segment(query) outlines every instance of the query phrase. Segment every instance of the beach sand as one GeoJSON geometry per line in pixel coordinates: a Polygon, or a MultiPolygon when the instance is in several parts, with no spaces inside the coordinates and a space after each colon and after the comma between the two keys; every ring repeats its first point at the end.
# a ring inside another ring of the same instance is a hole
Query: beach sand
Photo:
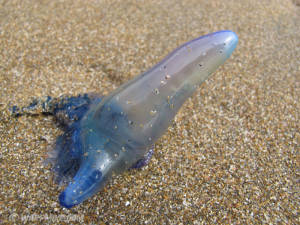
{"type": "Polygon", "coordinates": [[[131,0],[51,1],[10,0],[0,2],[0,137],[1,141],[0,164],[0,223],[7,224],[19,223],[54,224],[72,223],[99,224],[293,224],[299,223],[299,211],[300,87],[300,2],[295,0],[229,0],[135,1],[131,0]],[[239,44],[232,56],[210,79],[206,81],[184,105],[166,134],[156,143],[154,156],[149,165],[140,170],[132,170],[114,178],[103,191],[81,204],[69,210],[60,207],[57,196],[64,189],[55,184],[49,166],[44,166],[43,162],[56,137],[62,132],[56,125],[51,117],[42,116],[13,118],[8,110],[11,105],[27,105],[33,97],[69,95],[91,92],[107,94],[120,85],[154,65],[180,44],[205,34],[226,29],[235,31],[239,37],[239,44]]]}

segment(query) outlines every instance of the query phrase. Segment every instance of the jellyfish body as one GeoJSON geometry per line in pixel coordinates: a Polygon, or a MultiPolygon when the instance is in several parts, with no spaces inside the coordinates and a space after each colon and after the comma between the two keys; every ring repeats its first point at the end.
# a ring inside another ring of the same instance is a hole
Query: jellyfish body
{"type": "Polygon", "coordinates": [[[121,86],[106,97],[92,96],[79,97],[61,106],[61,112],[65,112],[69,118],[72,114],[73,121],[67,123],[65,133],[57,139],[55,148],[56,154],[55,169],[59,177],[71,177],[72,179],[59,197],[60,203],[63,207],[69,208],[82,202],[102,189],[107,181],[114,174],[119,174],[130,168],[143,166],[152,154],[151,148],[157,139],[163,134],[186,99],[192,95],[196,88],[228,58],[236,47],[238,40],[237,36],[231,31],[219,31],[193,40],[177,48],[164,59],[148,71],[121,86]]]}

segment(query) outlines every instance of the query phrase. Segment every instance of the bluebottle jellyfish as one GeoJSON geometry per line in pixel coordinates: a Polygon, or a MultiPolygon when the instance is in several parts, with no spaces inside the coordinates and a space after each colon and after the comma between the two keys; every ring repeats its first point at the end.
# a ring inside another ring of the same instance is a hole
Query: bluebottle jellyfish
{"type": "Polygon", "coordinates": [[[153,153],[153,145],[163,134],[186,99],[190,97],[199,85],[213,73],[232,53],[236,47],[238,40],[237,35],[231,31],[219,31],[198,38],[184,44],[176,49],[151,69],[122,85],[107,96],[85,94],[74,97],[64,97],[56,99],[49,97],[44,101],[35,101],[30,106],[20,109],[13,107],[13,113],[17,115],[29,111],[40,104],[44,113],[53,114],[64,126],[65,132],[57,138],[53,156],[54,170],[59,180],[68,181],[65,190],[60,194],[59,199],[61,206],[69,208],[81,203],[101,190],[113,174],[119,174],[131,168],[140,168],[148,163],[153,153]]]}

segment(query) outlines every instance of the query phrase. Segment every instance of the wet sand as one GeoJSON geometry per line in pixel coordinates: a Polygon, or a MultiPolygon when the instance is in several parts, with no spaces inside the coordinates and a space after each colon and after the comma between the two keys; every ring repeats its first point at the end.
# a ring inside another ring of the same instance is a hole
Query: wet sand
{"type": "Polygon", "coordinates": [[[201,0],[167,1],[30,1],[23,1],[0,1],[0,137],[1,141],[0,164],[0,223],[8,224],[19,223],[51,224],[72,223],[103,224],[259,224],[299,224],[299,206],[300,92],[300,1],[284,0],[205,1],[201,0]],[[63,189],[55,184],[49,167],[44,167],[43,162],[56,137],[61,133],[51,117],[44,116],[12,118],[8,110],[11,105],[26,105],[33,97],[71,95],[89,92],[108,93],[123,83],[151,67],[179,45],[194,38],[211,32],[227,29],[235,31],[239,37],[239,44],[231,58],[207,81],[197,91],[183,106],[171,127],[155,146],[155,154],[149,165],[141,170],[130,171],[113,179],[102,192],[80,205],[69,210],[59,207],[58,196],[63,189]]]}

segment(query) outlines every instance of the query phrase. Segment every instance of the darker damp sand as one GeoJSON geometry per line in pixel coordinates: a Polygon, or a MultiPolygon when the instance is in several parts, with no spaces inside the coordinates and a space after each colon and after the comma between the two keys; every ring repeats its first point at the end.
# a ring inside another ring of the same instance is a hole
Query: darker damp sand
{"type": "Polygon", "coordinates": [[[299,70],[300,64],[299,39],[299,7],[291,1],[230,1],[194,1],[172,2],[98,1],[72,1],[33,3],[29,1],[10,1],[2,3],[0,18],[0,114],[1,162],[0,221],[6,224],[23,222],[46,223],[58,223],[70,220],[79,223],[83,220],[87,223],[107,222],[112,224],[203,223],[276,223],[295,224],[298,220],[297,184],[299,163],[298,151],[300,142],[299,129],[299,70]],[[61,132],[55,125],[52,118],[44,116],[12,118],[8,111],[9,105],[23,105],[30,102],[31,97],[70,95],[89,92],[108,93],[121,84],[149,68],[177,46],[200,35],[223,29],[234,30],[239,36],[239,44],[231,59],[211,77],[183,107],[167,132],[156,145],[154,157],[148,166],[140,171],[131,171],[115,178],[96,196],[71,210],[62,209],[58,203],[58,194],[64,188],[54,185],[50,169],[42,164],[49,147],[61,132]]]}

